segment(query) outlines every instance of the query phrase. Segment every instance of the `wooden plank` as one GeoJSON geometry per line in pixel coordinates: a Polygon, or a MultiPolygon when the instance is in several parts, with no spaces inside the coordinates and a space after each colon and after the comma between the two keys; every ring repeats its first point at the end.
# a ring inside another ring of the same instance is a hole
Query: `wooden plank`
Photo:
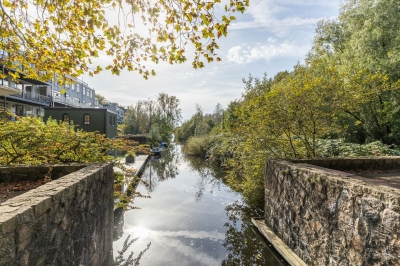
{"type": "Polygon", "coordinates": [[[252,222],[257,228],[266,238],[274,247],[288,263],[292,266],[307,266],[307,264],[290,249],[265,223],[264,218],[252,218],[252,222]]]}

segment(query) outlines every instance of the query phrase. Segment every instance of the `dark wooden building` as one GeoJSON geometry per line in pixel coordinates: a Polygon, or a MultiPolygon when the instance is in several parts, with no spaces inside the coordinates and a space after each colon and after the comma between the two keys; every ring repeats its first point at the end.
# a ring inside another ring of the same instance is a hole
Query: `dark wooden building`
{"type": "Polygon", "coordinates": [[[45,107],[45,114],[44,119],[45,121],[50,117],[54,119],[63,121],[67,122],[72,121],[74,125],[76,125],[78,129],[81,129],[88,132],[93,132],[97,131],[101,134],[105,135],[109,138],[115,138],[117,135],[117,113],[106,109],[92,108],[81,108],[59,107],[56,108],[52,107],[45,107]]]}

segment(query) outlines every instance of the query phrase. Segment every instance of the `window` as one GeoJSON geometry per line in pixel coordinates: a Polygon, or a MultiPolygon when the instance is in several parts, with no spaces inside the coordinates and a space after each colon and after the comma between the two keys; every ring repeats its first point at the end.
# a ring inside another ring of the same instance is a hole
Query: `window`
{"type": "Polygon", "coordinates": [[[16,105],[15,108],[15,114],[18,116],[24,116],[24,109],[22,105],[16,105]]]}
{"type": "Polygon", "coordinates": [[[70,118],[69,114],[65,113],[62,115],[62,121],[66,123],[69,123],[70,122],[70,118]]]}
{"type": "Polygon", "coordinates": [[[86,125],[90,125],[90,115],[89,114],[85,114],[83,117],[83,124],[86,125]]]}
{"type": "Polygon", "coordinates": [[[109,124],[111,127],[112,123],[112,116],[110,114],[109,120],[109,124]]]}
{"type": "Polygon", "coordinates": [[[115,126],[115,115],[113,118],[113,126],[115,126]]]}
{"type": "Polygon", "coordinates": [[[22,91],[23,89],[23,84],[19,83],[16,83],[15,85],[15,89],[16,88],[22,91]]]}

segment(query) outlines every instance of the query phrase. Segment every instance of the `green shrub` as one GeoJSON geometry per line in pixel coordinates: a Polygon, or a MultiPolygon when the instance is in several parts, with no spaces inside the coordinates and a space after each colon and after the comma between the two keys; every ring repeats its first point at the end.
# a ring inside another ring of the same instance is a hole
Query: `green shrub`
{"type": "Polygon", "coordinates": [[[25,164],[52,164],[74,162],[86,163],[87,162],[103,162],[111,159],[108,153],[109,150],[121,148],[123,145],[123,140],[110,140],[103,135],[96,132],[87,132],[80,130],[76,130],[75,126],[67,123],[62,123],[52,119],[48,119],[45,124],[42,119],[37,117],[15,117],[15,121],[11,121],[7,119],[0,119],[0,164],[6,165],[25,164]]]}
{"type": "Polygon", "coordinates": [[[322,139],[318,141],[317,153],[318,157],[343,157],[366,156],[396,156],[400,155],[399,151],[393,147],[386,145],[379,141],[372,142],[367,144],[359,144],[346,142],[344,139],[322,139]]]}
{"type": "Polygon", "coordinates": [[[206,158],[207,152],[212,146],[215,137],[210,135],[205,135],[203,136],[197,137],[193,137],[189,138],[184,147],[183,150],[186,154],[190,155],[199,156],[205,158],[206,158]]]}

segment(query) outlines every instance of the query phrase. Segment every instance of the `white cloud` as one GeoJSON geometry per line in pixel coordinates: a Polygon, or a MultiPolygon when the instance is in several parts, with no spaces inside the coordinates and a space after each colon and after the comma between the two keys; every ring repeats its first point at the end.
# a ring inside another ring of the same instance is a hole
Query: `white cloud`
{"type": "Polygon", "coordinates": [[[264,18],[260,20],[256,19],[257,20],[236,23],[232,24],[231,29],[235,30],[240,29],[258,28],[265,27],[270,28],[274,32],[282,32],[282,28],[286,28],[302,26],[310,26],[314,25],[323,18],[303,18],[295,17],[293,18],[280,19],[270,18],[271,19],[264,18]]]}
{"type": "Polygon", "coordinates": [[[280,0],[279,3],[282,4],[286,4],[304,6],[314,5],[323,6],[331,6],[336,8],[338,4],[341,1],[335,0],[280,0]]]}
{"type": "Polygon", "coordinates": [[[261,44],[259,43],[252,47],[243,44],[233,47],[228,50],[228,60],[239,64],[249,63],[260,59],[269,60],[276,57],[285,57],[296,56],[301,55],[306,53],[309,48],[308,46],[298,46],[294,44],[287,41],[281,42],[283,43],[278,43],[276,39],[269,38],[265,44],[261,44]]]}
{"type": "Polygon", "coordinates": [[[323,1],[311,0],[307,1],[287,0],[276,1],[274,0],[253,0],[245,14],[250,15],[252,19],[248,21],[232,23],[231,28],[232,29],[266,28],[273,32],[281,32],[292,27],[307,26],[313,26],[320,20],[323,18],[318,11],[324,8],[328,8],[337,7],[339,0],[323,1]],[[307,7],[308,13],[307,15],[299,13],[298,15],[293,15],[297,7],[307,7]]]}
{"type": "MultiPolygon", "coordinates": [[[[319,18],[335,17],[338,13],[339,0],[251,0],[249,9],[242,15],[237,14],[237,22],[231,24],[227,38],[222,38],[218,40],[219,47],[218,56],[222,58],[222,62],[207,64],[205,68],[194,70],[191,65],[190,57],[186,63],[178,65],[173,65],[163,62],[157,65],[149,63],[145,68],[154,69],[158,74],[146,81],[136,72],[123,71],[119,76],[111,75],[107,70],[92,78],[85,75],[84,80],[99,93],[111,101],[127,106],[148,98],[154,99],[158,93],[163,92],[176,96],[182,101],[180,105],[185,119],[189,119],[195,111],[194,104],[199,103],[207,114],[212,112],[216,104],[221,103],[225,108],[230,101],[240,98],[243,91],[242,79],[250,73],[254,76],[262,76],[265,71],[271,76],[280,71],[291,69],[296,62],[301,61],[309,49],[314,33],[314,27],[319,18]]],[[[108,66],[110,58],[102,55],[94,60],[94,65],[108,66]]],[[[191,57],[192,47],[187,47],[187,55],[191,57]]]]}

